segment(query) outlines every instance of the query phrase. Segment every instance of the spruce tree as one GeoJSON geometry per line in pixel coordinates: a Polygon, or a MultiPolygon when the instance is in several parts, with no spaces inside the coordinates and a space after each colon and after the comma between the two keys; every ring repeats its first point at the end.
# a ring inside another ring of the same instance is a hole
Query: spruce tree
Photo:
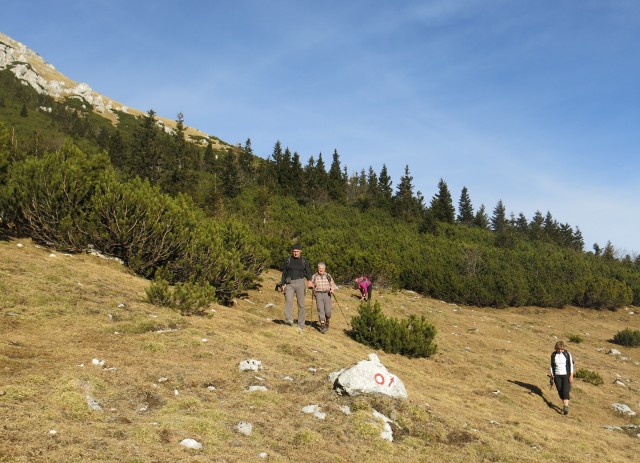
{"type": "Polygon", "coordinates": [[[378,178],[378,187],[379,195],[378,199],[382,207],[390,208],[392,199],[393,198],[392,181],[387,169],[386,164],[383,164],[380,174],[378,178]]]}
{"type": "Polygon", "coordinates": [[[484,204],[481,204],[480,208],[477,211],[474,217],[473,224],[474,227],[484,229],[489,229],[489,218],[486,213],[484,204]]]}
{"type": "Polygon", "coordinates": [[[397,188],[396,194],[393,198],[393,203],[392,212],[394,216],[399,217],[407,221],[417,221],[421,219],[421,207],[413,193],[413,178],[410,174],[409,166],[405,165],[405,174],[401,178],[397,188]]]}
{"type": "Polygon", "coordinates": [[[506,218],[506,210],[502,200],[499,200],[497,204],[494,209],[493,214],[490,221],[492,230],[497,233],[504,231],[508,226],[508,222],[506,218]]]}
{"type": "Polygon", "coordinates": [[[340,165],[339,156],[336,149],[334,151],[332,161],[328,174],[327,185],[329,197],[336,202],[344,202],[346,195],[346,187],[340,165]]]}
{"type": "Polygon", "coordinates": [[[473,209],[470,197],[466,186],[464,186],[461,192],[460,198],[458,204],[458,211],[457,222],[462,225],[469,227],[473,225],[473,221],[474,217],[473,209]]]}
{"type": "Polygon", "coordinates": [[[438,184],[438,192],[432,199],[430,206],[430,208],[436,220],[447,223],[454,223],[455,215],[455,210],[452,202],[452,198],[447,185],[445,181],[441,178],[438,184]]]}

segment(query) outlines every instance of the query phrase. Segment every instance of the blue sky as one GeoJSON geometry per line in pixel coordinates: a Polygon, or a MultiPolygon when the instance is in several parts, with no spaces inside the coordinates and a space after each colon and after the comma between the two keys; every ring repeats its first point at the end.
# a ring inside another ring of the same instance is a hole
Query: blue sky
{"type": "Polygon", "coordinates": [[[243,143],[250,137],[255,153],[267,158],[277,139],[304,160],[321,153],[328,164],[335,148],[350,174],[372,166],[377,173],[386,163],[395,187],[408,164],[415,187],[430,203],[440,178],[445,180],[456,204],[465,185],[476,209],[483,203],[490,215],[500,199],[508,211],[531,218],[537,210],[582,231],[587,251],[595,241],[602,247],[610,240],[619,252],[640,254],[640,181],[640,3],[634,0],[556,0],[552,1],[482,0],[306,1],[302,0],[166,1],[81,0],[25,1],[3,4],[0,30],[34,50],[71,79],[89,84],[94,90],[131,107],[174,119],[181,111],[187,124],[231,143],[243,143]]]}

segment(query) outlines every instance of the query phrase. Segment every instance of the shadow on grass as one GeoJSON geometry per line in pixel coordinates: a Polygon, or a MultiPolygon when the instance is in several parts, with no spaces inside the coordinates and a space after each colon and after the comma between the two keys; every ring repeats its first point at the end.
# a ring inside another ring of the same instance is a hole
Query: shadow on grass
{"type": "Polygon", "coordinates": [[[545,397],[543,392],[540,387],[531,384],[525,383],[520,381],[508,380],[509,382],[525,389],[529,390],[529,394],[533,394],[539,396],[545,403],[548,407],[556,411],[557,413],[562,414],[562,409],[551,402],[545,397]]]}

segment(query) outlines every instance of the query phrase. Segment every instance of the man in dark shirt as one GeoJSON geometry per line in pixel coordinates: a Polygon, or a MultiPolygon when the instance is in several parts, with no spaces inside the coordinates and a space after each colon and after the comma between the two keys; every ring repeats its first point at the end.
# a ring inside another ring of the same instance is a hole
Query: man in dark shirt
{"type": "Polygon", "coordinates": [[[312,273],[309,265],[306,259],[301,256],[302,248],[298,243],[291,248],[291,256],[285,259],[281,282],[281,291],[283,291],[285,296],[285,319],[288,324],[293,326],[293,300],[295,295],[298,307],[298,327],[301,331],[305,325],[305,300],[306,287],[312,287],[311,279],[312,273]]]}

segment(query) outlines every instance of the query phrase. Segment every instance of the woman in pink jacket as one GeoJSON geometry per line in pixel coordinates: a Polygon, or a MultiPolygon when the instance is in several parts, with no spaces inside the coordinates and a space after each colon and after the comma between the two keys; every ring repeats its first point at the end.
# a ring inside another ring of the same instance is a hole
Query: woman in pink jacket
{"type": "Polygon", "coordinates": [[[360,293],[360,299],[370,301],[372,293],[373,287],[372,281],[365,276],[357,277],[355,281],[360,293]]]}

